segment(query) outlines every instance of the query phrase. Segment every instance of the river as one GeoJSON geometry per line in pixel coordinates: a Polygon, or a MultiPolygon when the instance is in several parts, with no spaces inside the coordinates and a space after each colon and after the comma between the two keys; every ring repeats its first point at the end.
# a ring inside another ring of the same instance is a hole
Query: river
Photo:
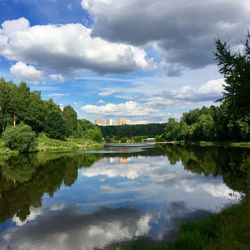
{"type": "Polygon", "coordinates": [[[181,223],[188,220],[199,220],[219,211],[227,206],[239,202],[249,181],[250,150],[244,149],[238,149],[207,147],[185,147],[174,145],[159,145],[155,147],[107,147],[102,150],[64,153],[30,154],[19,156],[13,156],[0,162],[0,250],[73,250],[112,249],[118,243],[127,247],[135,237],[150,242],[168,242],[176,238],[177,232],[181,223]]]}

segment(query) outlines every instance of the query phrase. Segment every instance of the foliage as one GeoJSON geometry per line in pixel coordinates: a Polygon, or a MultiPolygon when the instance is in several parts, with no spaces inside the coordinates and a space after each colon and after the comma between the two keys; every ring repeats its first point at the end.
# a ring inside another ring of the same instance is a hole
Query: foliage
{"type": "Polygon", "coordinates": [[[27,125],[24,124],[20,124],[15,127],[7,127],[2,136],[4,143],[4,145],[12,150],[16,150],[23,153],[24,152],[32,152],[36,150],[37,144],[37,140],[36,133],[32,131],[31,127],[27,125]]]}
{"type": "Polygon", "coordinates": [[[0,203],[0,223],[10,219],[15,215],[23,222],[30,214],[32,207],[40,207],[42,203],[42,198],[45,192],[46,193],[51,196],[56,192],[61,185],[71,186],[76,180],[79,168],[87,167],[91,166],[94,162],[99,160],[101,156],[94,154],[41,154],[27,154],[18,156],[13,156],[3,162],[0,162],[0,192],[1,196],[0,203]]]}
{"type": "Polygon", "coordinates": [[[212,141],[214,140],[219,141],[250,141],[250,80],[250,34],[248,34],[244,44],[244,52],[232,52],[230,47],[227,42],[222,42],[219,38],[216,42],[216,51],[215,55],[221,72],[224,76],[225,80],[223,97],[219,100],[223,102],[218,107],[212,106],[209,108],[195,109],[182,115],[180,122],[176,122],[173,118],[169,119],[164,134],[157,140],[175,140],[188,140],[197,141],[201,140],[212,141]]]}
{"type": "Polygon", "coordinates": [[[74,133],[77,129],[78,125],[77,114],[75,110],[70,106],[65,106],[63,109],[63,117],[65,122],[66,128],[66,136],[69,137],[69,136],[74,134],[74,133]]]}
{"type": "Polygon", "coordinates": [[[127,137],[122,137],[124,138],[121,138],[120,142],[123,143],[127,143],[128,139],[127,137]]]}
{"type": "Polygon", "coordinates": [[[250,75],[250,35],[248,32],[244,46],[244,52],[233,52],[227,42],[224,42],[219,39],[216,42],[216,51],[215,55],[221,72],[224,76],[225,80],[223,98],[221,99],[228,103],[230,109],[235,118],[240,118],[250,114],[250,81],[249,83],[250,75]]]}
{"type": "Polygon", "coordinates": [[[164,131],[165,125],[167,124],[156,124],[152,123],[154,124],[143,124],[133,125],[107,126],[100,126],[101,131],[104,137],[104,138],[108,136],[113,139],[121,139],[122,137],[126,137],[130,138],[138,136],[149,137],[154,137],[157,135],[161,135],[164,131]]]}
{"type": "Polygon", "coordinates": [[[89,129],[87,131],[87,138],[91,139],[89,138],[91,138],[95,141],[98,142],[102,142],[103,139],[102,134],[99,128],[97,127],[93,127],[95,128],[89,129]]]}
{"type": "Polygon", "coordinates": [[[53,112],[51,113],[50,113],[45,124],[45,131],[48,135],[50,138],[57,139],[63,139],[66,137],[67,133],[67,128],[65,122],[65,121],[62,116],[59,112],[53,112]]]}
{"type": "Polygon", "coordinates": [[[89,121],[84,119],[80,120],[78,120],[77,127],[77,128],[73,135],[76,138],[80,138],[91,139],[97,142],[102,142],[103,138],[101,131],[99,127],[93,124],[89,121]]]}

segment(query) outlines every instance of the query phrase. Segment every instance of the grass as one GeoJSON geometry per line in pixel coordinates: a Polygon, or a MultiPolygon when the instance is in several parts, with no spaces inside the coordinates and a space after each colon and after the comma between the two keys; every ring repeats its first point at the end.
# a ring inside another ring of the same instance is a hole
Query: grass
{"type": "MultiPolygon", "coordinates": [[[[103,144],[94,141],[89,139],[73,139],[58,140],[48,138],[45,134],[41,133],[43,134],[39,134],[38,139],[38,146],[37,148],[38,152],[63,152],[79,150],[83,150],[98,149],[103,147],[103,144]]],[[[18,152],[16,151],[11,150],[5,147],[2,139],[0,137],[0,159],[3,159],[12,155],[18,154],[18,152]]]]}
{"type": "Polygon", "coordinates": [[[145,244],[139,240],[135,241],[129,249],[132,250],[238,250],[250,250],[250,205],[249,198],[244,198],[239,205],[233,205],[210,217],[200,222],[186,222],[181,227],[177,240],[167,245],[153,245],[145,244]]]}
{"type": "Polygon", "coordinates": [[[103,147],[102,143],[94,142],[93,140],[87,139],[81,139],[83,138],[77,139],[69,138],[62,141],[62,140],[51,139],[49,138],[44,134],[40,134],[38,138],[39,143],[38,144],[38,148],[37,148],[39,152],[61,152],[78,150],[91,149],[97,149],[103,147]]]}

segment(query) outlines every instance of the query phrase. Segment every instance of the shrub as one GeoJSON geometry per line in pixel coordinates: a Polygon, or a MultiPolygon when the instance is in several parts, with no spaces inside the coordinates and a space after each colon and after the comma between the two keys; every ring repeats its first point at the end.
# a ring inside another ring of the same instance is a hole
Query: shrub
{"type": "Polygon", "coordinates": [[[127,137],[122,137],[124,138],[121,138],[120,142],[123,143],[127,143],[128,139],[127,137]]]}
{"type": "Polygon", "coordinates": [[[4,143],[4,145],[12,150],[16,150],[22,153],[25,152],[31,152],[36,151],[36,149],[38,142],[35,131],[33,132],[31,127],[27,125],[23,124],[20,124],[15,127],[7,127],[2,136],[4,143]]]}

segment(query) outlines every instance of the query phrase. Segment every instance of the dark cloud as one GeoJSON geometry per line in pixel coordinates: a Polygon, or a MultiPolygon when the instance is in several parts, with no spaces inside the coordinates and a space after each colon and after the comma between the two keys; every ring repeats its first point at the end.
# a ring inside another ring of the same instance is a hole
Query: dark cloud
{"type": "MultiPolygon", "coordinates": [[[[249,2],[244,0],[211,0],[207,1],[193,0],[167,0],[169,1],[155,0],[151,1],[145,0],[130,0],[125,2],[121,0],[114,0],[106,1],[94,0],[91,4],[87,5],[82,2],[83,7],[90,11],[96,17],[93,29],[92,36],[99,36],[110,41],[123,42],[135,45],[144,45],[152,41],[156,42],[159,47],[166,52],[166,63],[176,64],[176,63],[188,68],[200,68],[213,63],[214,40],[219,36],[225,39],[231,39],[235,44],[239,43],[242,36],[248,29],[250,22],[250,11],[249,2]],[[108,4],[103,3],[108,2],[108,4]]],[[[172,74],[176,75],[178,73],[170,71],[170,75],[172,74]]]]}

